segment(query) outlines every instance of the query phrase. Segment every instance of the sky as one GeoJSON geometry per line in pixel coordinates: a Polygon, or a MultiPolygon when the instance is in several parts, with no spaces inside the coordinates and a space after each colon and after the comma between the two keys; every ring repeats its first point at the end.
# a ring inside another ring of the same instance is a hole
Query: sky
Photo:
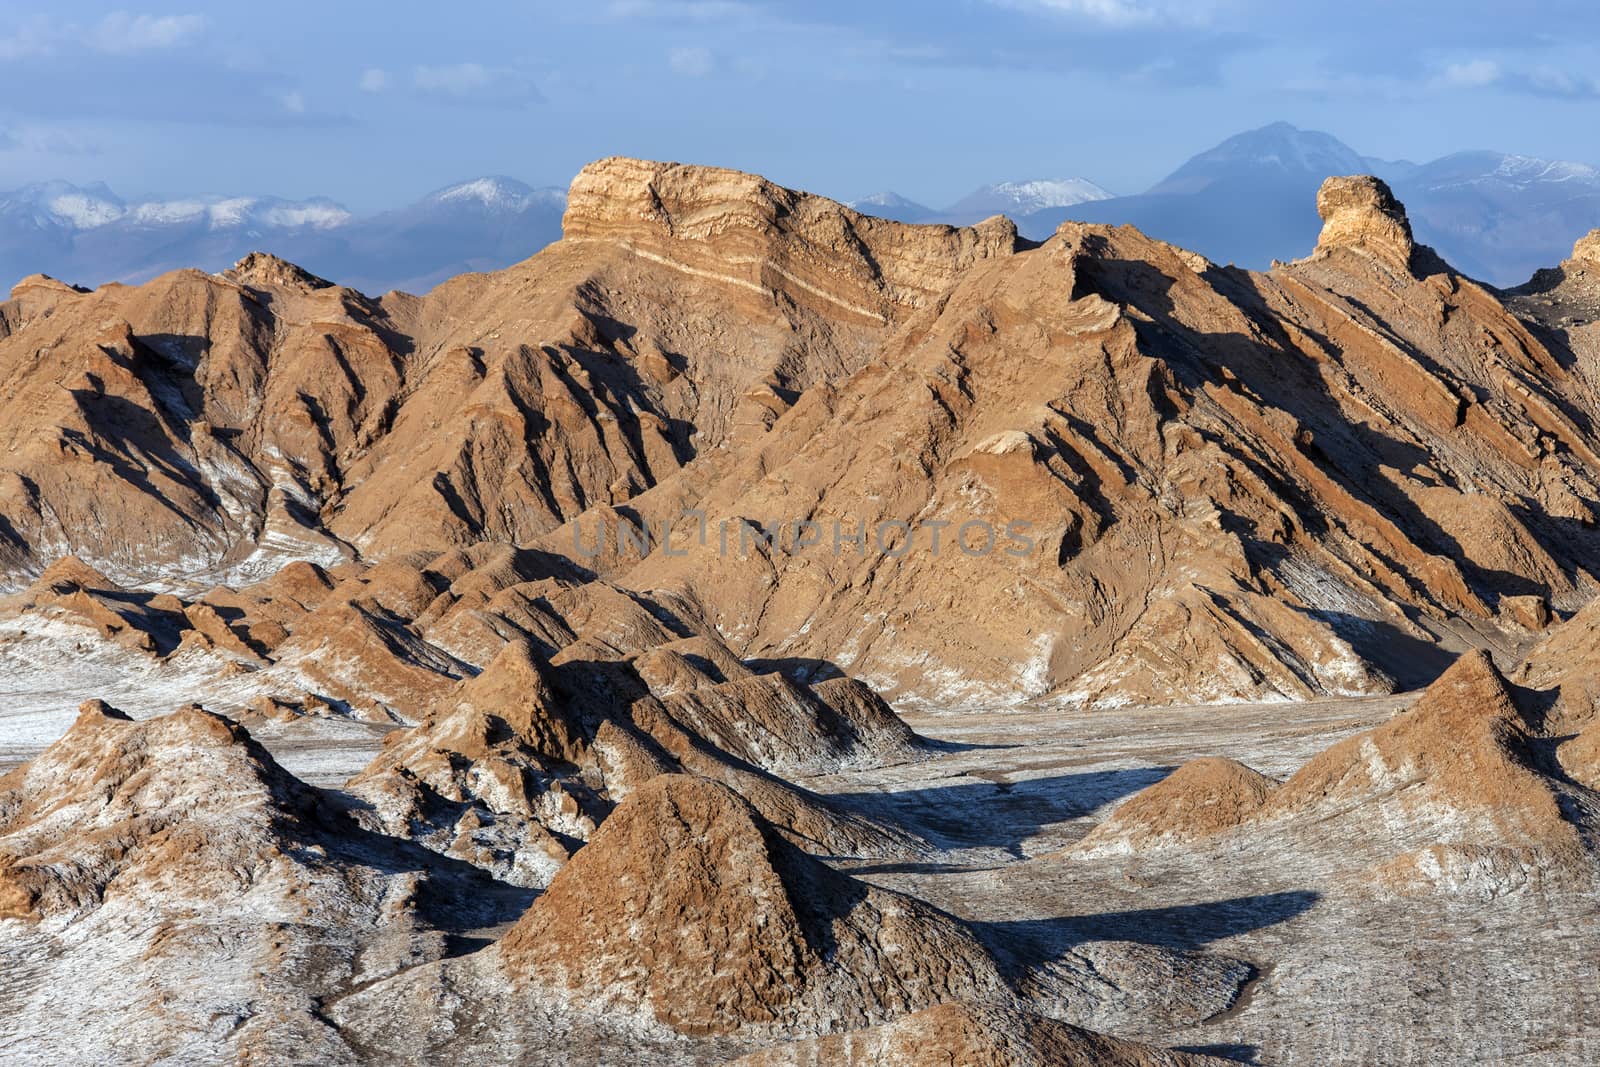
{"type": "Polygon", "coordinates": [[[1233,134],[1278,120],[1335,134],[1362,154],[1419,161],[1474,147],[1600,164],[1600,5],[1574,0],[1529,3],[1212,0],[956,0],[949,2],[702,0],[597,0],[563,3],[458,0],[450,5],[289,0],[263,5],[182,3],[170,8],[0,0],[0,190],[40,180],[104,181],[124,197],[210,193],[330,197],[359,212],[400,205],[456,180],[492,174],[563,187],[587,160],[617,154],[737,167],[844,200],[890,188],[937,208],[990,181],[1083,176],[1117,193],[1141,192],[1190,156],[1233,134]]]}

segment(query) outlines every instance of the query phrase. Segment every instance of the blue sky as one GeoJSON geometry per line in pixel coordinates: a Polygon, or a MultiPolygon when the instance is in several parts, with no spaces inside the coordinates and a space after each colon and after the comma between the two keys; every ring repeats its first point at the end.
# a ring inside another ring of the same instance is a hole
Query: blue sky
{"type": "Polygon", "coordinates": [[[1083,175],[1117,192],[1140,192],[1184,159],[1233,133],[1279,119],[1333,133],[1365,154],[1422,160],[1463,148],[1487,148],[1600,164],[1600,6],[1572,1],[1511,5],[1464,0],[1395,5],[1366,0],[1319,5],[1230,0],[965,0],[948,3],[768,3],[761,0],[605,0],[566,4],[457,1],[442,13],[436,5],[292,0],[265,5],[141,7],[0,0],[0,189],[46,178],[106,181],[123,196],[212,192],[331,196],[358,211],[395,205],[457,179],[499,172],[536,184],[564,184],[587,159],[621,153],[734,166],[843,199],[888,187],[938,206],[989,180],[1083,175]]]}

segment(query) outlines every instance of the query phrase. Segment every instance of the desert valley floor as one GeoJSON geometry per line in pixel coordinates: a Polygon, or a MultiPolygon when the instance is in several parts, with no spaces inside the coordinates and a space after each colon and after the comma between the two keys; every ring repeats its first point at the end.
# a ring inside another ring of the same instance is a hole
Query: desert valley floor
{"type": "MultiPolygon", "coordinates": [[[[1243,961],[1250,970],[1236,1001],[1222,1011],[1171,1009],[1157,966],[1149,1002],[1114,1002],[1078,1023],[1240,1063],[1438,1062],[1585,1063],[1600,1055],[1600,990],[1589,945],[1600,926],[1600,898],[1562,899],[1490,894],[1436,901],[1378,893],[1347,876],[1383,856],[1381,841],[1366,855],[1315,844],[1294,855],[1241,843],[1224,855],[1074,856],[1070,850],[1119,802],[1194,759],[1222,755],[1283,778],[1333,743],[1387,721],[1415,699],[1404,695],[1281,703],[1064,712],[1059,707],[924,707],[903,716],[930,744],[927,758],[875,769],[799,779],[806,786],[848,807],[923,835],[936,849],[910,862],[836,857],[831,861],[859,878],[921,898],[977,926],[1007,950],[1044,960],[1080,953],[1093,958],[1098,943],[1149,945],[1243,961]]],[[[332,790],[372,760],[387,729],[325,723],[309,737],[286,734],[267,743],[281,764],[306,781],[332,790]]],[[[0,722],[0,773],[37,754],[38,719],[26,709],[61,706],[56,691],[18,692],[0,722]]],[[[30,979],[27,954],[5,950],[0,967],[0,1000],[30,979]]],[[[676,1062],[724,1063],[726,1048],[654,1050],[676,1062]]],[[[504,924],[462,932],[466,946],[504,933],[504,924]]],[[[551,1057],[550,1062],[586,1062],[579,1047],[551,1057]]],[[[626,1062],[626,1054],[600,1049],[595,1062],[626,1062]]]]}

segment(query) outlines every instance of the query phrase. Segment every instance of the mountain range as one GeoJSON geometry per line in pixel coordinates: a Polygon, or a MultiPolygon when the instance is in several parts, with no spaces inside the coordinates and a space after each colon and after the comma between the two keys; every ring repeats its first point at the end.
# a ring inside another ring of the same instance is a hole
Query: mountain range
{"type": "Polygon", "coordinates": [[[998,214],[1019,218],[1041,212],[1112,198],[1113,194],[1083,177],[1000,182],[980,187],[946,208],[933,209],[889,190],[849,202],[848,206],[864,213],[902,222],[968,225],[998,214]]]}
{"type": "Polygon", "coordinates": [[[299,201],[253,196],[203,196],[123,200],[102,183],[79,187],[63,182],[43,182],[0,195],[0,275],[12,280],[39,271],[78,284],[97,285],[107,281],[141,282],[166,271],[188,266],[219,271],[255,249],[269,249],[319,272],[375,292],[399,289],[422,291],[455,274],[506,267],[559,237],[565,190],[532,187],[506,177],[484,177],[442,188],[407,206],[360,218],[326,197],[299,201]]]}
{"type": "MultiPolygon", "coordinates": [[[[1043,241],[1065,220],[1135,225],[1149,235],[1199,252],[1214,261],[1256,269],[1305,255],[1314,244],[1320,222],[1310,206],[1321,181],[1328,176],[1370,172],[1386,179],[1406,204],[1417,236],[1466,274],[1498,286],[1520,285],[1539,267],[1560,259],[1576,234],[1600,225],[1600,168],[1489,151],[1458,152],[1423,164],[1366,157],[1331,135],[1280,122],[1237,135],[1190,159],[1142,193],[1117,196],[1084,177],[1003,181],[981,187],[939,209],[889,190],[846,202],[860,212],[896,221],[966,226],[1000,213],[1013,218],[1024,236],[1043,241]]],[[[360,218],[327,197],[295,201],[266,196],[198,196],[124,201],[103,184],[38,183],[0,196],[0,282],[40,271],[76,284],[143,281],[184,265],[219,271],[254,250],[268,251],[323,276],[368,292],[424,291],[454,274],[505,268],[558,239],[566,191],[501,177],[483,177],[445,187],[407,206],[360,218]]]]}
{"type": "Polygon", "coordinates": [[[1328,176],[1370,173],[1385,178],[1406,206],[1416,235],[1464,273],[1499,286],[1520,285],[1539,267],[1561,259],[1575,234],[1600,225],[1600,168],[1489,151],[1462,151],[1422,164],[1367,157],[1331,135],[1280,122],[1239,134],[1193,157],[1142,193],[1115,197],[1082,179],[992,185],[945,209],[931,209],[890,191],[852,203],[860,210],[903,221],[966,224],[988,212],[1013,216],[1024,236],[1043,241],[1065,220],[1135,225],[1149,235],[1201,253],[1214,261],[1262,270],[1274,261],[1305,256],[1315,244],[1320,223],[1312,206],[1318,186],[1328,176]]]}
{"type": "Polygon", "coordinates": [[[1600,169],[1588,165],[1482,151],[1459,152],[1422,164],[1365,157],[1330,135],[1278,123],[1236,136],[1193,158],[1144,193],[1042,210],[1018,219],[1023,233],[1041,240],[1065,219],[1135,225],[1148,234],[1200,252],[1213,260],[1262,270],[1274,259],[1288,260],[1306,255],[1315,244],[1320,222],[1309,206],[1321,181],[1331,175],[1370,173],[1387,179],[1406,206],[1416,235],[1464,273],[1496,285],[1511,286],[1526,281],[1535,270],[1562,257],[1574,235],[1600,225],[1600,169]]]}

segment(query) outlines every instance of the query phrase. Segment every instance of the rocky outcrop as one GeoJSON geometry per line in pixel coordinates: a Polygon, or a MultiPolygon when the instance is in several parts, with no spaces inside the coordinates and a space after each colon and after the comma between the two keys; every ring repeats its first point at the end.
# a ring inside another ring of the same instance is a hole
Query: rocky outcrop
{"type": "Polygon", "coordinates": [[[1338,249],[1354,249],[1384,260],[1401,269],[1408,266],[1414,247],[1411,229],[1403,207],[1383,180],[1369,175],[1326,178],[1319,190],[1316,207],[1323,224],[1315,255],[1327,255],[1338,249]]]}
{"type": "Polygon", "coordinates": [[[767,674],[697,688],[663,698],[666,713],[689,731],[709,740],[733,756],[789,776],[824,773],[854,766],[882,765],[915,757],[914,735],[869,688],[851,679],[830,680],[805,688],[778,674],[767,674]]]}
{"type": "Polygon", "coordinates": [[[276,256],[260,251],[250,253],[222,274],[226,278],[243,286],[259,289],[290,288],[306,291],[329,288],[334,284],[276,256]]]}
{"type": "Polygon", "coordinates": [[[984,260],[1012,254],[1023,246],[1012,221],[999,216],[969,228],[909,225],[863,215],[828,199],[783,188],[754,175],[729,170],[611,157],[586,166],[571,183],[563,223],[564,239],[612,241],[639,255],[660,259],[685,273],[784,297],[797,303],[876,321],[893,321],[905,310],[922,306],[950,286],[961,272],[984,260]]]}
{"type": "Polygon", "coordinates": [[[584,776],[584,770],[599,770],[586,730],[553,691],[536,653],[523,641],[511,641],[482,672],[443,693],[417,729],[391,733],[378,757],[349,783],[348,790],[371,805],[361,817],[385,833],[414,840],[435,851],[460,858],[515,886],[543,887],[578,844],[588,838],[608,809],[599,775],[584,776]]]}
{"type": "Polygon", "coordinates": [[[1570,258],[1572,262],[1576,263],[1600,265],[1600,230],[1593,230],[1576,241],[1570,258]]]}
{"type": "Polygon", "coordinates": [[[1461,825],[1453,833],[1476,838],[1575,846],[1575,828],[1563,815],[1559,791],[1541,768],[1533,749],[1534,729],[1515,702],[1506,683],[1482,651],[1464,655],[1407,710],[1385,725],[1346,740],[1314,758],[1275,792],[1263,815],[1272,818],[1373,802],[1392,819],[1402,815],[1418,826],[1441,817],[1461,825]]]}
{"type": "Polygon", "coordinates": [[[274,883],[281,894],[309,891],[317,874],[280,852],[287,839],[318,806],[314,796],[277,767],[272,758],[235,725],[195,707],[140,724],[100,700],[85,702],[72,728],[43,755],[0,779],[0,852],[6,856],[3,879],[11,914],[36,919],[76,915],[100,906],[109,895],[160,896],[164,907],[242,892],[252,885],[274,883]]]}
{"type": "Polygon", "coordinates": [[[497,922],[490,883],[426,861],[428,854],[404,842],[365,835],[320,794],[294,778],[241,726],[195,706],[139,722],[100,701],[89,701],[66,734],[34,759],[0,778],[0,938],[10,956],[33,962],[0,971],[0,995],[8,1005],[5,1031],[12,1058],[90,1061],[105,1055],[107,1020],[114,1020],[122,1055],[143,1060],[271,1062],[351,1062],[352,1052],[319,1017],[318,1000],[443,954],[446,943],[429,900],[450,899],[466,922],[497,922]],[[106,972],[128,980],[102,983],[91,998],[62,997],[59,991],[106,972]]]}

